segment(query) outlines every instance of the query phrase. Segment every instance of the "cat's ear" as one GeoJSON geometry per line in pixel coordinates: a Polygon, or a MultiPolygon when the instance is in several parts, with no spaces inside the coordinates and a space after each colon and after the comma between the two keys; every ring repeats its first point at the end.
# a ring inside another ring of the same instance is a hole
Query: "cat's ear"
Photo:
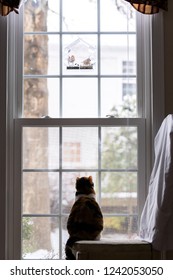
{"type": "Polygon", "coordinates": [[[88,179],[91,185],[92,183],[93,185],[93,181],[92,176],[89,176],[88,179]]]}
{"type": "Polygon", "coordinates": [[[81,178],[77,177],[76,180],[77,181],[81,178]]]}

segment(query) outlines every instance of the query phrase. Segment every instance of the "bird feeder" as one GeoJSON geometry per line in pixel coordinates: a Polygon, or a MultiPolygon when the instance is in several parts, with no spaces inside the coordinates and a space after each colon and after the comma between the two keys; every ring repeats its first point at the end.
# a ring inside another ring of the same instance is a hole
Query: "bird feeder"
{"type": "Polygon", "coordinates": [[[66,46],[64,50],[65,54],[65,65],[67,70],[73,70],[80,69],[84,70],[91,69],[91,70],[95,68],[94,67],[96,59],[96,47],[93,46],[83,40],[84,39],[79,38],[77,39],[67,46],[66,46]]]}

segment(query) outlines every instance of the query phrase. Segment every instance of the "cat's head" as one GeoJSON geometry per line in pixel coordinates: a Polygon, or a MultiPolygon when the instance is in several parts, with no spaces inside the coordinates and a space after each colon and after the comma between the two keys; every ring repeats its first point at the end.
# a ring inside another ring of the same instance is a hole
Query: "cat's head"
{"type": "Polygon", "coordinates": [[[77,177],[76,180],[76,190],[78,194],[85,194],[87,195],[92,193],[95,194],[94,185],[92,178],[92,176],[88,176],[90,177],[79,177],[81,178],[77,177]]]}

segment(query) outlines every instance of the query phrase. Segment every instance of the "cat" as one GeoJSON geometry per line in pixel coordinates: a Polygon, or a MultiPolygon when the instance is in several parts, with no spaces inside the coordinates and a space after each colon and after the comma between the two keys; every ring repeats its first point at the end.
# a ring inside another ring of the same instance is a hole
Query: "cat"
{"type": "Polygon", "coordinates": [[[91,176],[87,177],[80,177],[82,178],[77,177],[76,182],[76,187],[75,202],[72,207],[67,222],[67,228],[69,235],[69,237],[66,243],[65,249],[66,259],[69,260],[76,259],[73,253],[72,248],[76,241],[85,240],[99,240],[101,232],[103,229],[103,216],[100,207],[96,201],[95,196],[94,184],[91,176]]]}

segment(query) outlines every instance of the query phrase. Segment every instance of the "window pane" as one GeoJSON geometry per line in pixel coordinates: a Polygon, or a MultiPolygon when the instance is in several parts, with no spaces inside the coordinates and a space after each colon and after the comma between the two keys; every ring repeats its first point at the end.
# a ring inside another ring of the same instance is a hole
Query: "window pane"
{"type": "Polygon", "coordinates": [[[63,128],[63,136],[62,157],[62,164],[63,168],[79,169],[83,168],[88,169],[97,168],[98,164],[98,129],[94,127],[66,127],[68,128],[63,128]]]}
{"type": "Polygon", "coordinates": [[[132,238],[137,234],[137,212],[138,144],[137,127],[130,127],[127,120],[127,126],[118,127],[94,126],[81,126],[80,119],[78,125],[72,126],[71,118],[96,118],[110,115],[121,118],[130,118],[137,117],[137,102],[136,39],[136,13],[130,4],[123,0],[60,0],[37,1],[27,0],[24,4],[24,35],[23,45],[24,51],[23,72],[23,118],[38,118],[49,115],[51,118],[70,118],[64,127],[59,119],[55,127],[24,127],[22,132],[22,207],[23,222],[22,227],[22,254],[24,259],[64,259],[64,249],[68,234],[66,226],[68,215],[75,200],[75,185],[77,177],[92,175],[97,197],[104,215],[104,226],[103,237],[115,239],[132,238]]]}
{"type": "Polygon", "coordinates": [[[29,32],[44,31],[42,32],[51,31],[59,31],[59,0],[48,0],[44,1],[40,0],[34,1],[32,0],[28,0],[24,2],[24,30],[25,32],[29,32]]]}
{"type": "Polygon", "coordinates": [[[23,213],[26,214],[57,214],[59,211],[59,173],[48,172],[24,172],[23,175],[23,213]]]}
{"type": "Polygon", "coordinates": [[[136,216],[128,217],[124,216],[120,216],[114,217],[115,216],[111,216],[109,217],[105,217],[104,220],[104,229],[102,235],[103,238],[106,238],[114,240],[133,239],[136,237],[137,237],[138,229],[138,220],[136,216]]]}
{"type": "Polygon", "coordinates": [[[104,74],[110,75],[110,74],[114,75],[123,74],[123,61],[129,61],[129,60],[134,62],[134,67],[136,64],[136,35],[128,35],[130,34],[125,35],[121,34],[122,35],[101,35],[101,73],[104,74]]]}
{"type": "Polygon", "coordinates": [[[63,117],[75,117],[80,118],[87,117],[85,118],[92,117],[97,117],[98,113],[98,108],[97,87],[97,79],[93,78],[64,78],[63,81],[63,117]]]}
{"type": "Polygon", "coordinates": [[[102,78],[101,81],[101,115],[102,117],[106,117],[108,115],[112,115],[116,117],[137,117],[137,97],[136,82],[136,78],[102,78]]]}
{"type": "Polygon", "coordinates": [[[24,38],[24,74],[27,75],[55,75],[59,74],[59,36],[57,35],[25,35],[24,38]]]}
{"type": "Polygon", "coordinates": [[[63,216],[61,219],[61,224],[62,228],[61,228],[62,244],[62,250],[61,254],[62,252],[62,257],[61,259],[65,260],[64,259],[66,258],[65,253],[65,248],[66,242],[69,236],[68,232],[67,231],[67,222],[68,216],[63,216]]]}
{"type": "Polygon", "coordinates": [[[96,31],[97,25],[97,1],[83,0],[63,0],[63,31],[96,31]]]}
{"type": "Polygon", "coordinates": [[[94,184],[95,192],[96,190],[96,195],[98,195],[97,191],[98,187],[98,174],[95,172],[81,172],[77,171],[79,172],[63,172],[62,179],[62,212],[65,213],[69,214],[72,206],[73,205],[75,201],[75,197],[76,189],[75,187],[76,183],[76,178],[85,176],[87,177],[92,176],[94,184]]]}
{"type": "Polygon", "coordinates": [[[115,214],[136,214],[137,212],[137,173],[135,172],[103,172],[102,175],[102,196],[101,202],[102,210],[104,213],[115,214]]]}
{"type": "Polygon", "coordinates": [[[59,79],[53,78],[37,78],[29,79],[25,78],[24,81],[24,117],[29,118],[33,118],[37,117],[37,118],[49,115],[51,117],[59,117],[59,106],[60,108],[59,101],[59,79]]]}
{"type": "Polygon", "coordinates": [[[22,221],[22,255],[24,259],[59,259],[59,251],[58,230],[59,226],[58,219],[54,217],[51,218],[47,217],[24,217],[22,221]]]}
{"type": "Polygon", "coordinates": [[[59,129],[57,128],[52,128],[30,127],[26,127],[24,128],[23,129],[23,168],[26,169],[50,168],[58,168],[59,166],[59,129]]]}
{"type": "Polygon", "coordinates": [[[63,38],[63,74],[72,75],[93,75],[97,73],[97,36],[95,35],[82,35],[78,36],[74,35],[64,35],[63,38]]]}
{"type": "Polygon", "coordinates": [[[128,4],[123,0],[111,1],[113,0],[100,0],[101,8],[101,31],[109,31],[107,32],[114,31],[135,31],[136,27],[136,21],[135,23],[136,15],[136,11],[128,4]]]}
{"type": "Polygon", "coordinates": [[[102,162],[102,168],[106,168],[110,170],[113,169],[129,169],[133,168],[136,169],[137,167],[137,128],[135,127],[104,127],[106,128],[102,128],[102,144],[101,142],[102,148],[101,158],[102,162]]]}

